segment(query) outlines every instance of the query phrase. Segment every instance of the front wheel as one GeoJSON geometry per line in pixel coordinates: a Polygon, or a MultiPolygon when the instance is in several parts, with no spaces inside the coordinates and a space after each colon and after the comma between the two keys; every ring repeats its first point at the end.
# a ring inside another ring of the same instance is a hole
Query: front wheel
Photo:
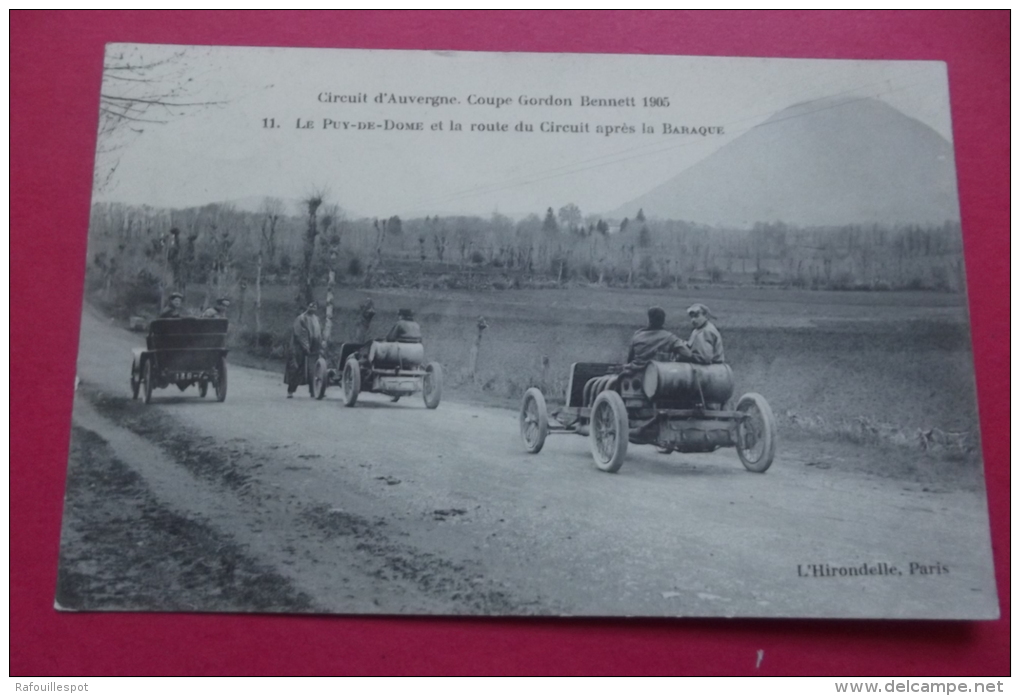
{"type": "Polygon", "coordinates": [[[432,409],[437,408],[441,401],[443,382],[443,372],[441,366],[437,363],[433,362],[426,365],[426,372],[423,378],[423,399],[427,408],[432,409]]]}
{"type": "Polygon", "coordinates": [[[217,401],[221,402],[225,401],[227,394],[227,365],[224,357],[220,357],[217,372],[217,378],[215,384],[215,390],[217,401]]]}
{"type": "Polygon", "coordinates": [[[737,429],[736,447],[739,458],[747,470],[757,473],[763,473],[771,466],[775,454],[776,442],[776,422],[770,407],[764,397],[756,393],[748,393],[741,397],[736,406],[737,411],[746,415],[738,422],[737,429]]]}
{"type": "Polygon", "coordinates": [[[590,430],[589,435],[591,450],[596,465],[600,470],[610,473],[616,473],[622,465],[626,455],[629,438],[629,422],[626,407],[620,395],[614,391],[606,391],[600,393],[592,406],[590,430]]]}
{"type": "Polygon", "coordinates": [[[360,390],[361,383],[360,366],[356,356],[351,356],[345,364],[342,379],[345,405],[352,408],[356,403],[360,390]]]}
{"type": "Polygon", "coordinates": [[[519,418],[521,436],[528,453],[537,454],[543,447],[549,430],[547,405],[542,393],[538,388],[532,387],[525,392],[522,402],[519,418]]]}
{"type": "Polygon", "coordinates": [[[326,360],[320,356],[316,362],[314,368],[312,384],[313,390],[313,396],[317,399],[323,399],[326,393],[328,382],[328,368],[326,360]]]}

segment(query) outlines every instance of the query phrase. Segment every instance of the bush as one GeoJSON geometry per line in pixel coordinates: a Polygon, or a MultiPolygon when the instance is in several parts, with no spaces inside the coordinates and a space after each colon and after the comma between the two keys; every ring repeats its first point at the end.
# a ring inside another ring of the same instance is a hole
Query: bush
{"type": "Polygon", "coordinates": [[[363,272],[363,265],[359,256],[352,256],[349,261],[347,267],[347,274],[356,277],[360,276],[363,272]]]}

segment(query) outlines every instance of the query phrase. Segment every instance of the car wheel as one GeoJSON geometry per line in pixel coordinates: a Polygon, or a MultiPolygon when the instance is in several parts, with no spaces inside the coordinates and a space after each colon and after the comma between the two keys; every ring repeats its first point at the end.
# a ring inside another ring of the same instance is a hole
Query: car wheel
{"type": "Polygon", "coordinates": [[[739,458],[747,470],[758,473],[764,472],[772,465],[776,446],[776,422],[770,407],[764,397],[756,393],[748,393],[741,397],[735,409],[744,415],[737,424],[736,439],[736,447],[739,458]]]}
{"type": "Polygon", "coordinates": [[[133,362],[132,366],[130,380],[132,399],[137,400],[139,397],[141,385],[141,375],[139,374],[135,364],[133,362]]]}
{"type": "Polygon", "coordinates": [[[313,387],[313,396],[317,399],[323,399],[326,393],[328,382],[328,368],[326,360],[321,357],[315,363],[312,383],[313,387]]]}
{"type": "Polygon", "coordinates": [[[217,369],[217,379],[215,385],[215,390],[217,401],[221,402],[225,401],[227,394],[227,365],[224,357],[220,357],[217,369]]]}
{"type": "Polygon", "coordinates": [[[344,367],[342,382],[343,382],[344,400],[346,406],[353,407],[356,403],[360,390],[361,383],[360,366],[356,357],[352,355],[347,361],[344,367]]]}
{"type": "Polygon", "coordinates": [[[524,395],[519,416],[521,436],[528,453],[537,454],[543,448],[549,427],[547,406],[542,392],[537,388],[532,387],[527,390],[524,395]]]}
{"type": "Polygon", "coordinates": [[[622,465],[625,458],[629,439],[629,422],[625,404],[618,393],[606,390],[599,394],[592,407],[589,437],[593,457],[596,465],[600,470],[610,473],[616,473],[622,465]]]}
{"type": "Polygon", "coordinates": [[[443,372],[441,367],[438,363],[432,362],[427,365],[423,379],[423,399],[427,408],[432,409],[437,408],[441,400],[443,384],[443,372]]]}
{"type": "Polygon", "coordinates": [[[151,403],[153,386],[152,364],[152,360],[146,360],[142,372],[142,390],[143,402],[147,404],[151,403]]]}

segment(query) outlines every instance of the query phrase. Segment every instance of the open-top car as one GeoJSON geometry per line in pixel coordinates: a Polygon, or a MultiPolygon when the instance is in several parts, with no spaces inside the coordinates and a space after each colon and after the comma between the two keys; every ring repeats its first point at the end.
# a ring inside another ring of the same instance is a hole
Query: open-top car
{"type": "Polygon", "coordinates": [[[440,363],[434,362],[424,364],[424,346],[420,343],[375,340],[362,343],[341,343],[337,367],[330,367],[325,358],[320,358],[315,365],[313,380],[313,391],[317,398],[323,398],[329,384],[342,384],[345,405],[354,407],[361,392],[377,393],[389,396],[394,403],[402,397],[422,393],[426,408],[437,409],[441,399],[443,382],[443,373],[440,363]]]}
{"type": "Polygon", "coordinates": [[[528,453],[539,453],[548,434],[571,433],[588,436],[595,464],[602,471],[617,472],[623,464],[629,444],[653,444],[661,452],[710,452],[722,447],[735,447],[742,463],[750,472],[765,472],[772,464],[776,446],[776,425],[771,409],[761,394],[749,393],[741,396],[731,408],[730,401],[734,388],[731,368],[726,364],[703,365],[684,362],[653,362],[643,369],[628,371],[623,365],[604,363],[573,363],[566,393],[565,405],[550,416],[544,395],[537,387],[528,389],[523,398],[519,418],[521,435],[528,453]]]}
{"type": "Polygon", "coordinates": [[[182,391],[197,384],[199,396],[205,397],[211,384],[214,388],[216,397],[219,402],[225,401],[227,390],[226,344],[228,320],[219,318],[167,318],[153,320],[150,325],[145,348],[134,348],[130,382],[133,399],[142,397],[145,404],[150,403],[153,390],[175,385],[182,391]]]}

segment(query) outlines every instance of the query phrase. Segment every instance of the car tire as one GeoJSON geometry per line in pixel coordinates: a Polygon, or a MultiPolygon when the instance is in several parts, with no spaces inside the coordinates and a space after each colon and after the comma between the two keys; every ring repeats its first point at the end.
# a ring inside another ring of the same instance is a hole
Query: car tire
{"type": "Polygon", "coordinates": [[[521,437],[528,453],[537,454],[542,450],[549,431],[547,404],[540,389],[533,387],[526,391],[522,400],[519,418],[521,437]]]}
{"type": "Polygon", "coordinates": [[[434,409],[438,407],[441,401],[443,385],[443,371],[441,365],[433,361],[426,366],[422,387],[423,400],[427,409],[434,409]]]}
{"type": "Polygon", "coordinates": [[[736,436],[736,449],[741,462],[748,471],[762,474],[770,467],[774,458],[776,446],[776,422],[771,409],[764,397],[756,393],[749,393],[742,396],[737,403],[736,410],[746,415],[737,423],[736,436]]]}
{"type": "Polygon", "coordinates": [[[342,379],[345,405],[352,408],[356,403],[360,390],[361,385],[360,364],[355,356],[350,356],[344,366],[342,379]]]}
{"type": "Polygon", "coordinates": [[[617,392],[608,390],[600,393],[596,398],[592,406],[589,436],[592,455],[596,465],[600,470],[609,473],[616,473],[624,462],[629,441],[629,421],[626,407],[621,397],[617,392]]]}

